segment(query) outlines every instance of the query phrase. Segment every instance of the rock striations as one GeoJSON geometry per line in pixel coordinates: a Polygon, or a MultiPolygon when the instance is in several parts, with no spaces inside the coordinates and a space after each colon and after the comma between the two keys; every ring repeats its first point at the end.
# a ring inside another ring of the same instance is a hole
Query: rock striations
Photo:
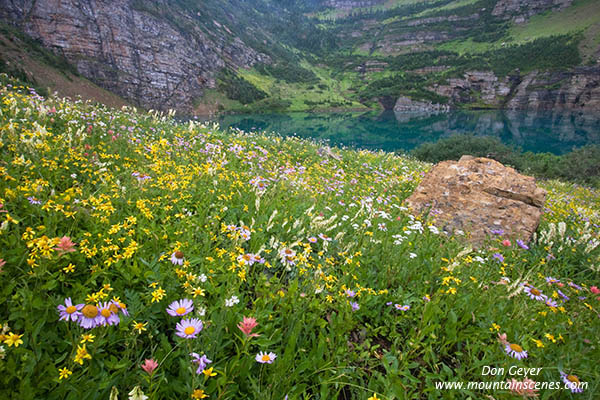
{"type": "Polygon", "coordinates": [[[436,93],[449,98],[449,104],[454,107],[468,105],[472,108],[501,108],[515,110],[546,111],[550,110],[595,111],[600,110],[600,67],[577,67],[568,71],[546,72],[534,71],[522,76],[516,75],[499,78],[491,71],[470,71],[465,73],[463,78],[449,78],[447,84],[437,85],[428,89],[436,93]]]}
{"type": "Polygon", "coordinates": [[[268,57],[256,51],[231,34],[225,25],[214,25],[210,32],[200,29],[200,24],[194,24],[192,15],[181,15],[180,26],[188,22],[188,30],[180,29],[177,25],[136,8],[132,0],[115,1],[103,0],[27,0],[23,1],[3,1],[0,10],[0,18],[16,24],[32,37],[39,40],[47,47],[63,55],[76,66],[79,72],[99,85],[142,107],[165,110],[173,107],[185,112],[192,109],[194,100],[202,95],[204,89],[214,87],[216,74],[223,66],[248,67],[257,62],[268,61],[268,57]]]}

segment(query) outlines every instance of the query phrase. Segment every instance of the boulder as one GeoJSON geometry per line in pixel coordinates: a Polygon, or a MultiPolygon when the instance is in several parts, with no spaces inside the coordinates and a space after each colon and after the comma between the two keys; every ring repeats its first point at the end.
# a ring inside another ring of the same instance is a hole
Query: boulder
{"type": "Polygon", "coordinates": [[[502,230],[505,237],[522,240],[527,244],[538,227],[547,191],[537,187],[534,178],[520,174],[513,169],[491,159],[480,157],[464,156],[458,161],[443,161],[434,166],[407,200],[405,204],[417,214],[428,213],[434,224],[448,233],[464,232],[471,243],[480,246],[488,236],[502,230]]]}

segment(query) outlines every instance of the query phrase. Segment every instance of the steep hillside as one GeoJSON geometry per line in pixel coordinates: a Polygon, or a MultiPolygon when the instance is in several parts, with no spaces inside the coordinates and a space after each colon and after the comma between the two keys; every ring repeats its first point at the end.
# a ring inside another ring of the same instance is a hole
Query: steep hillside
{"type": "Polygon", "coordinates": [[[63,58],[55,55],[44,49],[36,42],[5,25],[0,25],[0,72],[4,72],[16,77],[36,90],[37,94],[46,95],[56,92],[59,96],[92,101],[100,103],[116,108],[129,105],[125,100],[113,93],[98,86],[79,74],[74,67],[63,58]]]}
{"type": "Polygon", "coordinates": [[[393,109],[502,108],[599,110],[600,106],[600,4],[594,0],[536,0],[525,2],[510,0],[238,0],[222,1],[160,0],[148,1],[128,0],[120,2],[36,0],[0,2],[0,18],[12,24],[70,62],[81,75],[141,107],[159,109],[176,108],[184,113],[207,113],[227,110],[252,112],[379,108],[393,109]]]}
{"type": "Polygon", "coordinates": [[[322,21],[339,39],[342,52],[329,56],[326,63],[338,72],[337,77],[355,82],[354,88],[361,102],[367,104],[380,103],[384,108],[412,109],[456,107],[477,108],[573,109],[596,110],[600,108],[600,70],[598,66],[600,51],[600,5],[593,0],[519,2],[489,0],[433,1],[407,1],[390,8],[389,3],[368,9],[358,8],[345,17],[322,21]]]}

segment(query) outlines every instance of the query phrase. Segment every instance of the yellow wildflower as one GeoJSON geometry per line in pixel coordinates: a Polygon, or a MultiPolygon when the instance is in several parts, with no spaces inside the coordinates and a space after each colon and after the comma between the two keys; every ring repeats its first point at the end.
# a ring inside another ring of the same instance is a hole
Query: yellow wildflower
{"type": "Polygon", "coordinates": [[[158,302],[164,298],[167,292],[160,287],[157,289],[152,292],[152,298],[151,302],[158,302]]]}
{"type": "Polygon", "coordinates": [[[80,343],[93,342],[95,337],[95,335],[91,334],[83,334],[82,336],[82,340],[81,338],[80,343]]]}
{"type": "Polygon", "coordinates": [[[530,339],[536,343],[536,346],[541,348],[545,347],[542,341],[540,340],[534,339],[530,339]]]}
{"type": "Polygon", "coordinates": [[[75,266],[71,263],[69,263],[69,265],[63,268],[63,271],[66,273],[70,273],[74,272],[75,268],[75,266]]]}
{"type": "Polygon", "coordinates": [[[213,367],[209,368],[206,368],[202,371],[206,378],[207,378],[218,375],[214,372],[213,371],[213,367]]]}
{"type": "Polygon", "coordinates": [[[13,346],[17,347],[21,344],[23,344],[23,342],[20,338],[24,335],[23,334],[19,335],[11,332],[7,334],[4,340],[4,343],[8,345],[9,347],[13,346]]]}
{"type": "Polygon", "coordinates": [[[138,332],[138,334],[140,334],[144,331],[146,331],[146,328],[147,322],[141,323],[143,322],[139,322],[133,321],[132,326],[133,324],[133,328],[134,332],[136,329],[138,332]]]}
{"type": "Polygon", "coordinates": [[[78,346],[76,355],[73,360],[81,365],[83,365],[83,360],[86,359],[90,359],[92,358],[90,354],[88,353],[86,349],[86,345],[85,344],[82,346],[78,346]]]}
{"type": "Polygon", "coordinates": [[[202,399],[207,397],[209,396],[205,394],[204,390],[200,389],[195,389],[191,396],[192,398],[197,400],[202,399]]]}
{"type": "Polygon", "coordinates": [[[68,368],[64,367],[64,368],[59,369],[59,380],[66,379],[71,375],[72,375],[72,370],[71,372],[68,368]]]}

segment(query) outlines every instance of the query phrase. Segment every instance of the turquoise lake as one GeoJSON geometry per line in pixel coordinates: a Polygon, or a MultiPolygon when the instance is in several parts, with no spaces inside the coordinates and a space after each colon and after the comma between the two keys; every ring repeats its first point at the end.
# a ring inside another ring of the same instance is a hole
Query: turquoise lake
{"type": "Polygon", "coordinates": [[[294,136],[325,141],[333,146],[346,146],[365,149],[407,152],[425,142],[433,142],[445,137],[457,134],[498,137],[504,143],[519,146],[523,151],[542,152],[561,154],[587,144],[600,144],[600,115],[571,112],[487,111],[457,111],[433,114],[384,112],[380,114],[366,113],[298,113],[276,114],[228,115],[215,118],[223,128],[230,127],[248,131],[260,131],[273,132],[286,136],[294,136]]]}

